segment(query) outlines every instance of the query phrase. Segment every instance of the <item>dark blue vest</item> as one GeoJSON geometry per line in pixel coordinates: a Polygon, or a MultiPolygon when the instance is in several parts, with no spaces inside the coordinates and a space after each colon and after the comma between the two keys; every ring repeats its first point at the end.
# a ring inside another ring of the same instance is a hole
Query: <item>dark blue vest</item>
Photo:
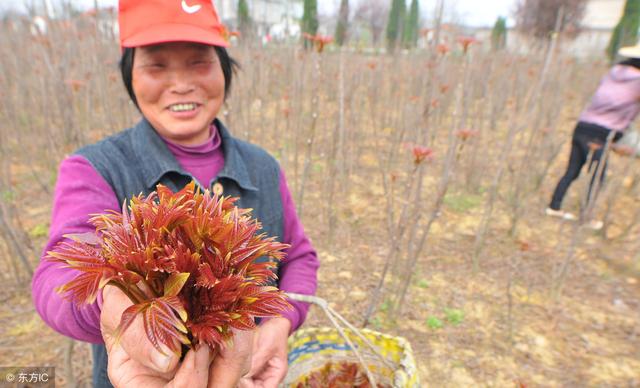
{"type": "MultiPolygon", "coordinates": [[[[147,120],[143,119],[134,127],[107,138],[95,144],[83,147],[75,153],[85,157],[112,188],[121,204],[132,197],[141,193],[147,196],[160,183],[177,192],[195,178],[182,169],[163,141],[147,120]]],[[[253,216],[258,218],[262,224],[262,232],[281,239],[283,235],[283,211],[279,188],[280,170],[277,161],[264,150],[256,146],[232,137],[222,123],[216,119],[215,123],[221,137],[225,163],[224,168],[212,182],[198,182],[200,187],[212,189],[215,182],[222,184],[224,196],[240,197],[236,204],[240,207],[253,209],[253,216]]],[[[103,345],[93,345],[94,364],[93,369],[93,382],[95,388],[112,387],[107,376],[107,361],[106,350],[103,345]]]]}

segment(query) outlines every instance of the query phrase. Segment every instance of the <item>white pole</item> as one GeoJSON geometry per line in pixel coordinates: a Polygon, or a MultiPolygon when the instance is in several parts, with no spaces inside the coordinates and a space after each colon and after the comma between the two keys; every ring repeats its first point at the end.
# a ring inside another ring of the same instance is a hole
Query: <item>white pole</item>
{"type": "Polygon", "coordinates": [[[51,0],[44,0],[45,11],[49,19],[53,19],[55,17],[54,10],[51,0]]]}

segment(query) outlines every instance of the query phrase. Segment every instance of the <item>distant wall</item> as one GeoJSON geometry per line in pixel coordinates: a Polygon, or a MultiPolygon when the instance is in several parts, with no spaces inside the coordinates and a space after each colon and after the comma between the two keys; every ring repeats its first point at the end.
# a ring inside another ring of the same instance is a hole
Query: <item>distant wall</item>
{"type": "Polygon", "coordinates": [[[621,16],[623,11],[625,0],[591,0],[587,3],[587,7],[582,24],[588,28],[595,29],[610,30],[614,28],[621,16]]]}
{"type": "MultiPolygon", "coordinates": [[[[625,0],[590,0],[587,4],[584,18],[582,22],[583,30],[581,34],[574,40],[566,40],[562,42],[562,49],[568,54],[580,58],[604,58],[605,54],[605,50],[609,42],[612,31],[619,20],[623,11],[625,0]]],[[[532,46],[536,44],[530,38],[510,29],[507,36],[507,48],[512,51],[527,53],[532,51],[532,46]]],[[[475,36],[490,46],[491,36],[491,28],[480,28],[475,31],[475,36]]]]}
{"type": "MultiPolygon", "coordinates": [[[[580,58],[605,58],[605,50],[608,44],[612,31],[608,29],[589,29],[583,31],[575,40],[566,40],[562,42],[562,50],[568,54],[580,58]]],[[[507,49],[511,51],[518,52],[525,54],[535,50],[536,42],[529,37],[519,33],[512,29],[507,32],[507,49]]],[[[483,42],[489,48],[491,40],[491,29],[479,29],[474,32],[475,37],[483,42]]]]}
{"type": "MultiPolygon", "coordinates": [[[[276,0],[248,0],[248,4],[251,18],[258,29],[257,32],[261,35],[267,34],[273,25],[279,29],[290,29],[292,25],[297,24],[303,13],[303,5],[301,1],[276,0]]],[[[220,17],[229,27],[234,28],[237,26],[237,0],[214,0],[217,9],[220,17]]]]}

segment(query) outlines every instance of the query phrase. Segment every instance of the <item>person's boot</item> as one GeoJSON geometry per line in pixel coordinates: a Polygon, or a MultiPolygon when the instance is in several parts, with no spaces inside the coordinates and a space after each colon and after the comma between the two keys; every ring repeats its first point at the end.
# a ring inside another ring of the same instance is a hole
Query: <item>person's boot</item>
{"type": "Polygon", "coordinates": [[[576,216],[569,212],[567,212],[560,210],[556,210],[549,207],[545,209],[545,214],[548,216],[561,218],[565,220],[572,221],[576,220],[576,216]]]}
{"type": "Polygon", "coordinates": [[[598,220],[590,220],[585,224],[587,228],[588,228],[595,231],[601,230],[603,226],[603,222],[598,220]]]}

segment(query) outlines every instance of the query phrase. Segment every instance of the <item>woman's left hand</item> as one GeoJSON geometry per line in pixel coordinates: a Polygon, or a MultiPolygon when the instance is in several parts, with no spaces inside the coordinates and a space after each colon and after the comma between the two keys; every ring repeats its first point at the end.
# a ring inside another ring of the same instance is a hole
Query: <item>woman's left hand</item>
{"type": "Polygon", "coordinates": [[[288,348],[287,341],[291,325],[290,321],[285,318],[279,317],[270,319],[259,326],[255,338],[251,363],[251,369],[248,375],[241,379],[238,387],[245,388],[277,388],[286,375],[288,366],[287,355],[288,357],[288,348]]]}

